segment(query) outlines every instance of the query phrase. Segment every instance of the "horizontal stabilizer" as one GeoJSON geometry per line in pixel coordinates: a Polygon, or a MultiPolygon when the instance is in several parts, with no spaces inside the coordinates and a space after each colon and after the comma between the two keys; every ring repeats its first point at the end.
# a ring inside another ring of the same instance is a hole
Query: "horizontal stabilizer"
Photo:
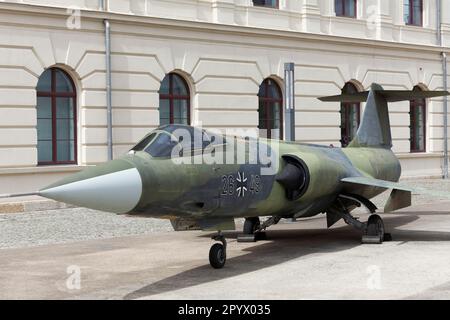
{"type": "MultiPolygon", "coordinates": [[[[387,102],[391,102],[406,101],[418,99],[431,98],[437,97],[446,96],[450,95],[450,92],[446,91],[434,91],[414,90],[410,91],[406,90],[373,90],[378,94],[384,97],[387,102]]],[[[318,99],[324,102],[346,102],[350,103],[357,102],[366,102],[368,98],[369,92],[370,91],[358,92],[354,94],[345,94],[333,96],[323,97],[318,99]]]]}
{"type": "Polygon", "coordinates": [[[359,177],[352,177],[341,179],[341,182],[355,184],[363,185],[367,186],[376,187],[387,189],[393,189],[405,191],[414,192],[415,190],[407,186],[405,186],[399,183],[382,180],[380,180],[361,176],[359,177]]]}
{"type": "Polygon", "coordinates": [[[352,177],[341,179],[344,184],[352,185],[353,189],[355,186],[364,190],[364,187],[374,187],[393,190],[385,207],[385,212],[391,212],[411,205],[411,194],[425,194],[437,198],[446,200],[450,200],[450,193],[436,190],[432,190],[418,187],[411,187],[400,183],[382,180],[360,176],[361,177],[352,177]]]}

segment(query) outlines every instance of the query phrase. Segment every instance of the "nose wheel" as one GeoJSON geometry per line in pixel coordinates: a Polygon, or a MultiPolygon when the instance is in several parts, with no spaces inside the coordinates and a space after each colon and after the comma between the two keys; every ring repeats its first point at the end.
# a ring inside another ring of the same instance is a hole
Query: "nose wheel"
{"type": "Polygon", "coordinates": [[[222,243],[215,243],[210,249],[209,253],[209,257],[210,265],[215,269],[219,269],[223,268],[226,262],[226,251],[227,243],[225,238],[219,230],[218,234],[213,236],[212,238],[214,241],[218,241],[222,243]]]}

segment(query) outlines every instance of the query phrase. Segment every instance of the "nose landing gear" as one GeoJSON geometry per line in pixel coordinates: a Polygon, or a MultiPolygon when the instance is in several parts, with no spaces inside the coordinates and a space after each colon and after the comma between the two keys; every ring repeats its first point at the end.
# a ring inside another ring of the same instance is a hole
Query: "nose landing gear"
{"type": "Polygon", "coordinates": [[[209,254],[209,258],[210,264],[213,268],[218,269],[219,269],[223,268],[226,262],[226,252],[227,242],[220,230],[218,234],[213,236],[212,238],[214,241],[218,241],[222,243],[215,243],[210,249],[209,254]]]}

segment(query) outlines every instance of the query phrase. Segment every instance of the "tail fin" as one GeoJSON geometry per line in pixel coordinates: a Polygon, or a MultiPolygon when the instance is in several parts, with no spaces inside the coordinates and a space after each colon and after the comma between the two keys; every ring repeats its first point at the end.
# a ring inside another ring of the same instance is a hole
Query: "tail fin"
{"type": "Polygon", "coordinates": [[[425,91],[415,90],[411,91],[393,90],[384,90],[379,84],[371,84],[370,91],[360,92],[353,94],[346,94],[320,98],[318,99],[325,102],[367,102],[360,126],[354,139],[348,147],[379,147],[388,149],[392,149],[392,141],[388,107],[388,102],[394,102],[436,97],[450,95],[448,91],[425,91]]]}

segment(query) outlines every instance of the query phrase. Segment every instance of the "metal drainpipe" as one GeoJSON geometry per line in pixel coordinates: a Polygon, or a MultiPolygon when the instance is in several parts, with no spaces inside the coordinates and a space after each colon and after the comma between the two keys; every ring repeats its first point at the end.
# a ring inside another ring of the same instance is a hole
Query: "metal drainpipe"
{"type": "MultiPolygon", "coordinates": [[[[444,155],[443,176],[444,180],[449,178],[448,170],[449,168],[448,149],[448,98],[449,97],[445,96],[443,101],[444,121],[444,155]]],[[[442,0],[438,0],[437,3],[438,33],[438,38],[439,46],[443,48],[444,46],[442,31],[442,0]]],[[[447,61],[447,55],[444,49],[441,53],[442,60],[443,82],[444,91],[448,91],[448,82],[447,78],[448,74],[447,61]]]]}
{"type": "MultiPolygon", "coordinates": [[[[443,176],[444,180],[449,178],[448,169],[449,171],[448,146],[448,98],[446,95],[444,98],[443,108],[444,110],[444,171],[443,176]]],[[[447,91],[448,89],[448,83],[447,78],[448,74],[447,65],[447,54],[444,52],[442,52],[443,68],[443,79],[444,90],[447,91]]]]}
{"type": "MultiPolygon", "coordinates": [[[[105,50],[106,72],[106,91],[107,113],[107,142],[108,156],[108,160],[113,160],[113,147],[112,124],[112,89],[111,82],[112,84],[111,75],[111,40],[110,23],[108,19],[104,19],[105,37],[105,50]]],[[[100,10],[104,11],[106,8],[106,0],[100,0],[100,10]]]]}

